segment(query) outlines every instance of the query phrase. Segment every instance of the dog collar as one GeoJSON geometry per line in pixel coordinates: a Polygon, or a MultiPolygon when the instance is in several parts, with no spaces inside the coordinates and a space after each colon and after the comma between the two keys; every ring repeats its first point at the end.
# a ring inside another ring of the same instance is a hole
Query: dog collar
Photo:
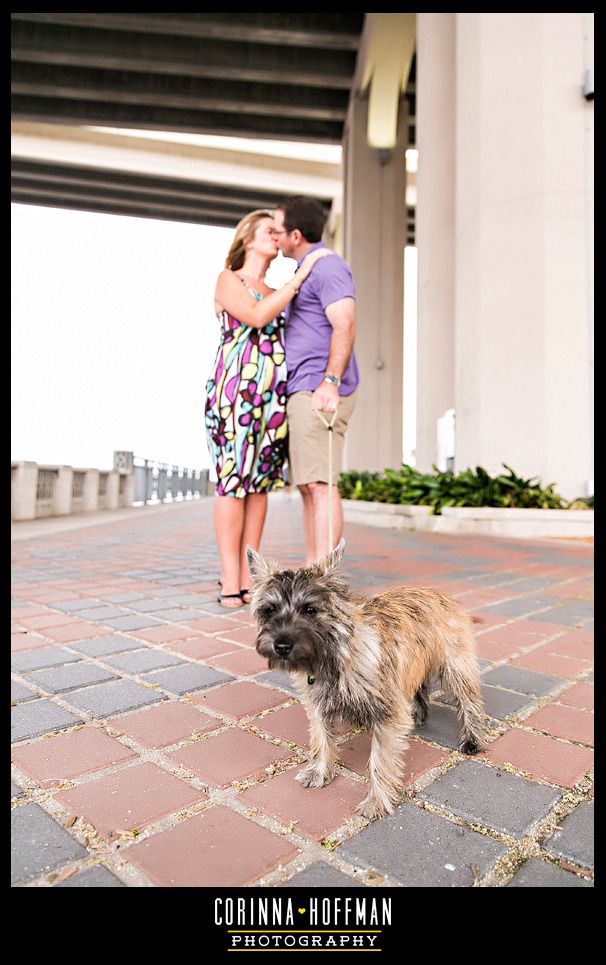
{"type": "Polygon", "coordinates": [[[312,685],[315,681],[315,676],[311,675],[308,675],[307,680],[308,685],[312,685]]]}

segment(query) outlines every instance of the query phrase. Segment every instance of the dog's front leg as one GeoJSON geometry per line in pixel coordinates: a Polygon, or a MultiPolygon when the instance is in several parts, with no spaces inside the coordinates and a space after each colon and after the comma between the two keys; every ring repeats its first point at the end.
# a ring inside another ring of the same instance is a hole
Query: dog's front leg
{"type": "Polygon", "coordinates": [[[296,780],[306,787],[321,787],[329,783],[335,777],[337,753],[334,734],[331,726],[314,707],[307,708],[310,725],[311,753],[311,759],[308,765],[296,775],[296,780]]]}
{"type": "Polygon", "coordinates": [[[365,818],[374,819],[393,812],[399,801],[402,789],[402,765],[404,752],[408,745],[407,738],[413,726],[413,718],[409,710],[403,710],[397,719],[375,724],[372,729],[371,747],[368,770],[369,792],[357,809],[365,818]]]}

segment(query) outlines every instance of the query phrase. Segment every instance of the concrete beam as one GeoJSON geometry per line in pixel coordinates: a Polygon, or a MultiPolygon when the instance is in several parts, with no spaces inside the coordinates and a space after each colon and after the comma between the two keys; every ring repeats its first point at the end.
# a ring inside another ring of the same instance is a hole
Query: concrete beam
{"type": "Polygon", "coordinates": [[[235,148],[207,146],[165,139],[161,136],[143,137],[107,130],[86,129],[51,124],[16,122],[12,126],[11,155],[16,158],[147,175],[169,177],[187,181],[218,185],[248,186],[257,191],[269,190],[272,194],[303,194],[330,200],[342,194],[340,162],[314,161],[253,152],[235,148]]]}
{"type": "Polygon", "coordinates": [[[416,43],[416,13],[382,13],[367,15],[358,61],[354,90],[369,91],[367,138],[370,146],[381,149],[393,149],[397,143],[398,113],[401,96],[406,88],[416,43]]]}

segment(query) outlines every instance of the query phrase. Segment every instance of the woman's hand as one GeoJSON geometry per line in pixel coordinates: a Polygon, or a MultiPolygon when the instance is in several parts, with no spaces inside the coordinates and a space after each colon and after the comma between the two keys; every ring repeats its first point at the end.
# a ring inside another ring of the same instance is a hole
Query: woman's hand
{"type": "Polygon", "coordinates": [[[316,262],[325,257],[334,254],[333,250],[326,248],[321,248],[310,252],[305,256],[293,279],[299,286],[308,276],[316,262]]]}

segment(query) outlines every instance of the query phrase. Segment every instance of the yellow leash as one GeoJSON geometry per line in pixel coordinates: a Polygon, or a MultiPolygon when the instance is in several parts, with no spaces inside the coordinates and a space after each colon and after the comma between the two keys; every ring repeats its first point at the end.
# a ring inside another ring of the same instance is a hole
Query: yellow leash
{"type": "Polygon", "coordinates": [[[335,420],[337,415],[337,411],[335,411],[330,422],[324,416],[320,410],[315,410],[328,431],[328,473],[329,477],[328,488],[328,553],[332,552],[334,547],[333,530],[333,511],[332,488],[333,484],[332,480],[333,476],[333,429],[335,420]]]}

